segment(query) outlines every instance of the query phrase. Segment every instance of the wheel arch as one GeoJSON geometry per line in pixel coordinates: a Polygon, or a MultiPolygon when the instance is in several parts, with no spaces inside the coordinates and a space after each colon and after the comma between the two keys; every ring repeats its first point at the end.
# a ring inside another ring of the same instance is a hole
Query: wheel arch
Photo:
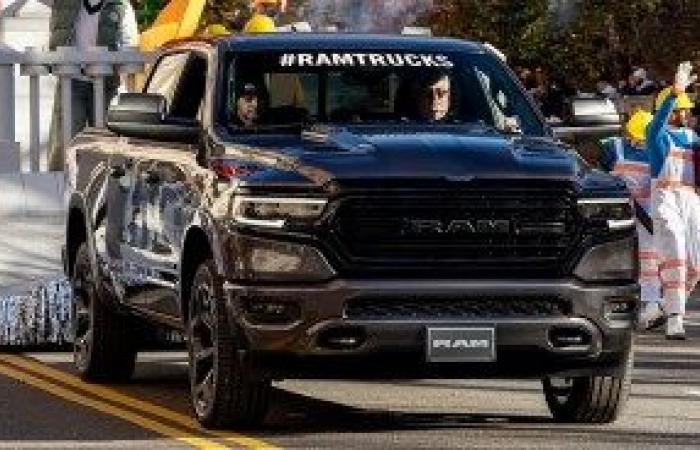
{"type": "Polygon", "coordinates": [[[68,277],[72,277],[73,273],[72,274],[78,249],[83,242],[87,242],[90,234],[84,207],[82,200],[79,196],[75,195],[70,200],[67,214],[66,227],[65,256],[65,272],[68,277]]]}
{"type": "Polygon", "coordinates": [[[188,300],[190,295],[193,279],[198,266],[201,262],[210,257],[216,260],[214,247],[208,233],[200,225],[192,225],[186,232],[182,247],[180,271],[180,307],[183,321],[186,321],[188,316],[188,300]]]}

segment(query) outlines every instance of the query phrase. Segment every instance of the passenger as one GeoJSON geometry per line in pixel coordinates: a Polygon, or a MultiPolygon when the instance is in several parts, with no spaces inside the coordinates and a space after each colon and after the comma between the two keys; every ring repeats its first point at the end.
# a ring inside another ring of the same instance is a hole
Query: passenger
{"type": "Polygon", "coordinates": [[[645,148],[646,130],[653,117],[648,111],[640,110],[633,114],[625,127],[625,136],[607,139],[602,142],[603,149],[601,164],[604,169],[622,177],[627,185],[637,206],[637,227],[639,239],[639,251],[640,273],[639,280],[641,287],[642,310],[640,316],[640,328],[646,330],[660,325],[663,317],[661,313],[661,287],[659,275],[658,256],[654,245],[653,226],[651,219],[651,170],[649,164],[649,155],[645,148]]]}
{"type": "Polygon", "coordinates": [[[426,83],[418,87],[418,93],[417,111],[419,120],[440,121],[446,119],[450,111],[451,103],[451,84],[449,76],[442,74],[429,78],[426,83]]]}

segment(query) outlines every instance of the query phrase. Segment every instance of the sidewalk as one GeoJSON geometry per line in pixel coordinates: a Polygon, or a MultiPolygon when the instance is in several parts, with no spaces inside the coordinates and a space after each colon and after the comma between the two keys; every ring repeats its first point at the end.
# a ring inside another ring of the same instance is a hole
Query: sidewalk
{"type": "Polygon", "coordinates": [[[64,240],[65,229],[63,205],[63,175],[56,173],[37,174],[24,174],[0,175],[0,222],[2,229],[0,236],[0,345],[39,345],[49,343],[62,343],[68,340],[71,298],[69,285],[62,275],[61,250],[64,240]]]}
{"type": "Polygon", "coordinates": [[[65,226],[63,175],[59,173],[42,173],[38,174],[22,174],[0,175],[0,222],[2,229],[0,236],[0,296],[26,292],[30,284],[45,279],[54,278],[61,273],[61,251],[65,226]]]}

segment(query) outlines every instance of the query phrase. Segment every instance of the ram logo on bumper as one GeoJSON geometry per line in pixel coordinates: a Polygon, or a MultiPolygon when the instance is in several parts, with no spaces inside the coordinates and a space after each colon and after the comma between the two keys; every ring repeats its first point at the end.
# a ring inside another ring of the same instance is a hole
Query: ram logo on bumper
{"type": "Polygon", "coordinates": [[[434,339],[431,346],[435,349],[442,348],[452,349],[463,348],[488,348],[490,344],[489,340],[483,339],[434,339]]]}

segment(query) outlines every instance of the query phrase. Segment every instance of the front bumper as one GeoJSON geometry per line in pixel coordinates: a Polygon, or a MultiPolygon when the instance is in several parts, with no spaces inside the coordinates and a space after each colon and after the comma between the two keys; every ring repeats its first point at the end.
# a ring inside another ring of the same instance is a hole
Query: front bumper
{"type": "Polygon", "coordinates": [[[386,378],[493,376],[505,377],[580,376],[595,374],[616,375],[630,350],[639,298],[638,284],[591,287],[575,281],[430,280],[336,280],[328,283],[310,285],[300,284],[256,286],[230,283],[225,284],[228,311],[232,326],[243,336],[247,347],[247,353],[276,377],[362,378],[386,378]],[[354,319],[347,316],[346,304],[353,299],[368,297],[399,301],[403,298],[423,296],[432,298],[471,297],[478,299],[484,295],[490,298],[554,296],[565,300],[571,306],[567,314],[544,317],[436,318],[354,319]],[[494,327],[498,360],[486,363],[428,363],[425,355],[427,327],[494,327]],[[258,302],[271,302],[277,305],[293,305],[294,317],[281,323],[264,323],[251,319],[250,306],[258,302]],[[585,345],[559,345],[552,342],[553,330],[570,329],[587,335],[585,345]],[[609,305],[621,298],[633,304],[633,308],[623,313],[612,312],[609,305]],[[341,337],[331,346],[327,336],[341,337]],[[344,333],[355,341],[342,339],[344,333]]]}

